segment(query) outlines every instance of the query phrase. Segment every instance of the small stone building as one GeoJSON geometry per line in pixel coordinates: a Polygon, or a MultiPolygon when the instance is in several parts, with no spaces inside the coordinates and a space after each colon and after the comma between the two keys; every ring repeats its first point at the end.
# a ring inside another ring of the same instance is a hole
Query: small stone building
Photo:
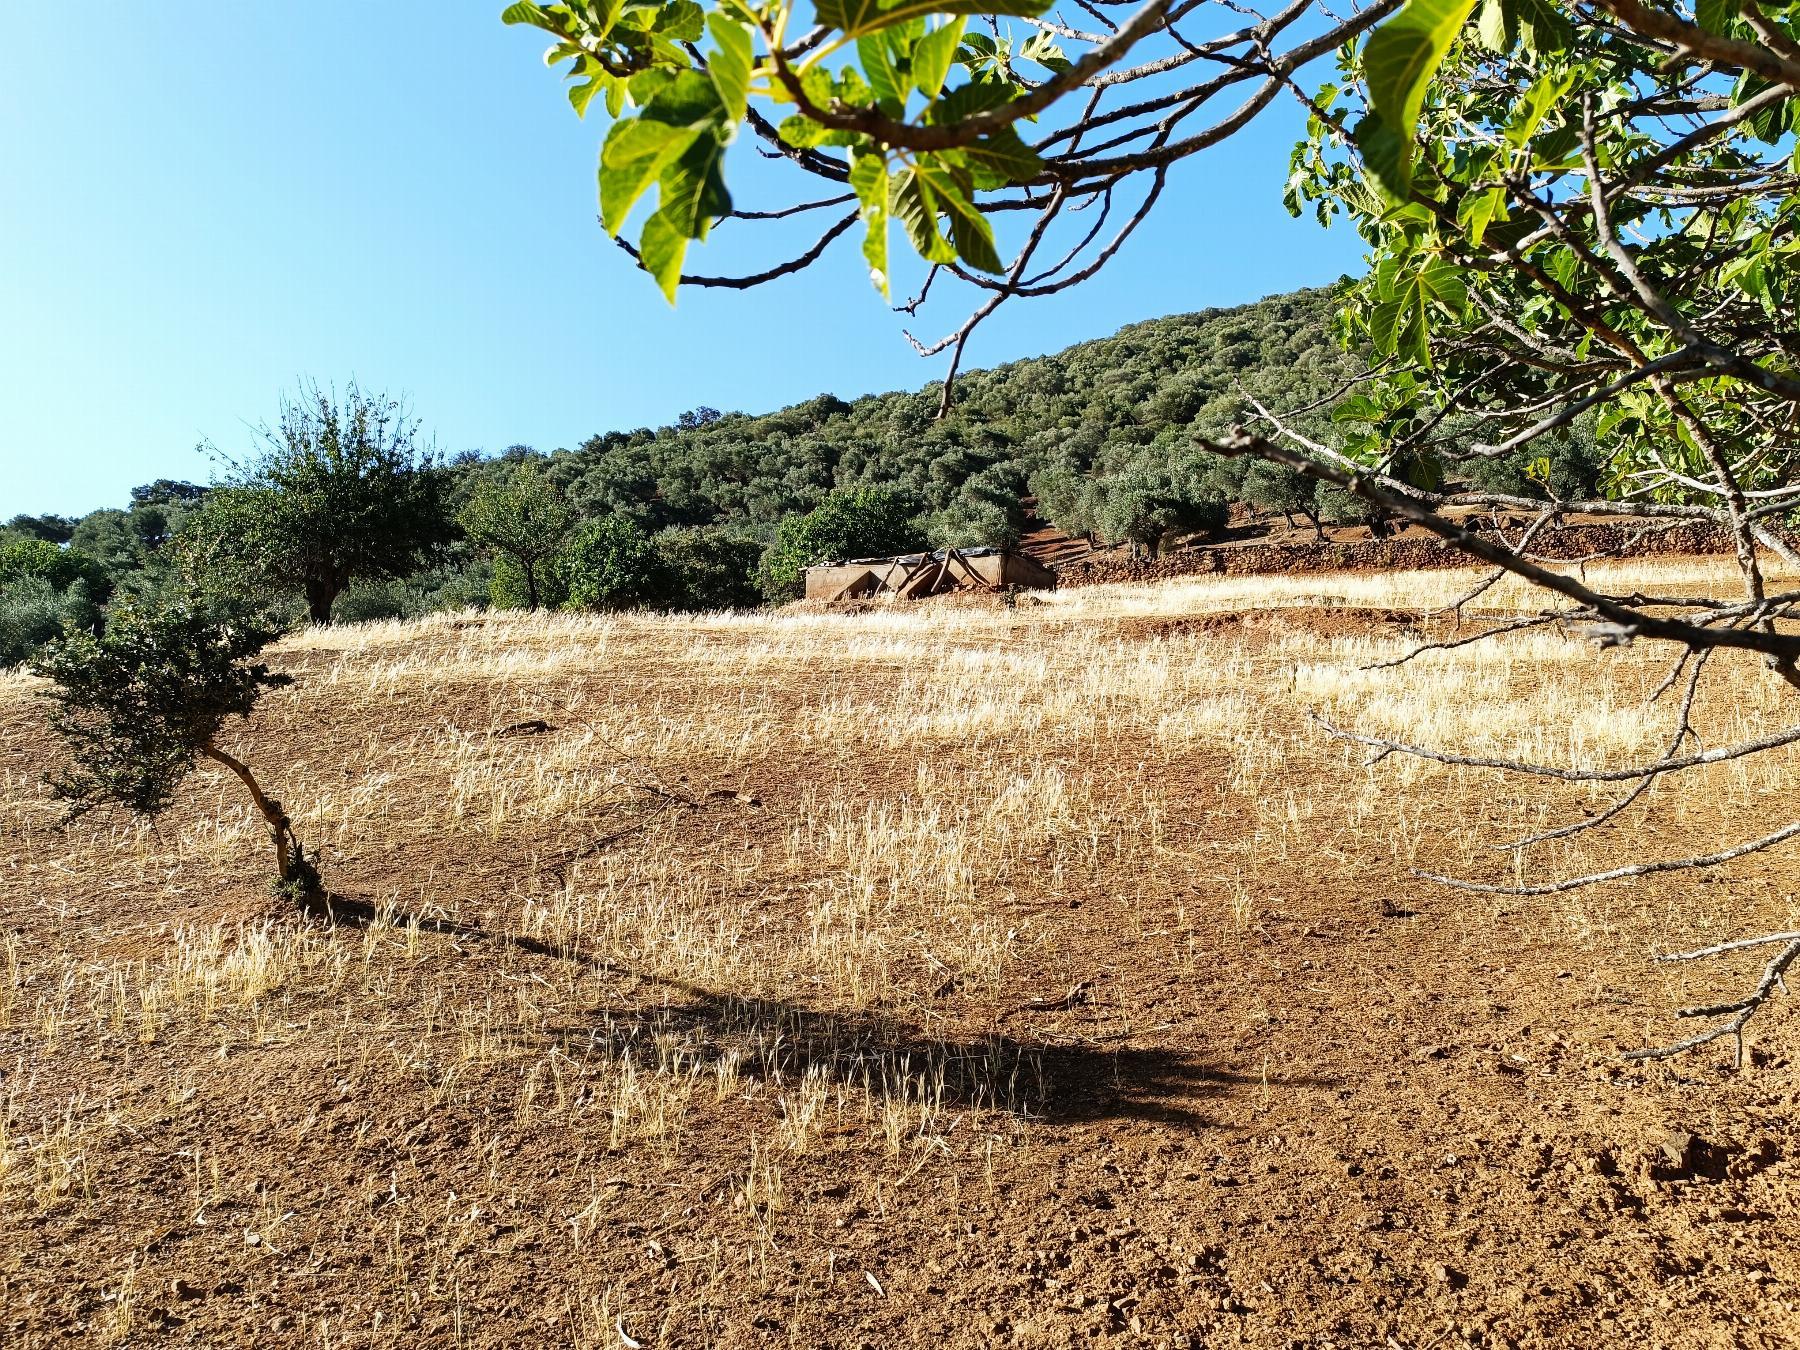
{"type": "Polygon", "coordinates": [[[1021,553],[1006,549],[970,548],[821,564],[805,570],[805,597],[810,600],[837,601],[885,596],[915,600],[949,591],[978,591],[999,592],[1014,589],[1055,589],[1056,573],[1021,553]]]}

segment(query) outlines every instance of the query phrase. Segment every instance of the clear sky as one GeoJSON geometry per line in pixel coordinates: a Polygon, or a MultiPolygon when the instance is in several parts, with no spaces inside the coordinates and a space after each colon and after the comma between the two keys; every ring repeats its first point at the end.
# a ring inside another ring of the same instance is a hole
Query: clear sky
{"type": "MultiPolygon", "coordinates": [[[[811,273],[754,293],[685,292],[673,311],[596,225],[593,168],[604,122],[576,120],[557,77],[540,63],[543,35],[499,24],[500,0],[296,0],[214,7],[156,4],[110,7],[100,50],[54,5],[0,4],[0,49],[8,54],[0,114],[0,515],[122,505],[131,486],[161,476],[207,481],[212,468],[193,448],[202,437],[235,452],[301,376],[404,392],[444,450],[572,446],[599,430],[664,424],[694,405],[760,412],[827,391],[845,396],[925,385],[942,363],[920,361],[866,280],[850,235],[811,273]]],[[[1062,297],[1004,306],[970,345],[972,367],[1048,351],[1138,320],[1325,282],[1358,266],[1355,235],[1289,219],[1278,200],[1299,111],[1286,105],[1241,137],[1181,168],[1154,219],[1101,278],[1062,297]]],[[[726,270],[733,246],[724,233],[689,257],[689,270],[726,270]]],[[[754,166],[738,195],[744,206],[765,205],[754,166]]]]}

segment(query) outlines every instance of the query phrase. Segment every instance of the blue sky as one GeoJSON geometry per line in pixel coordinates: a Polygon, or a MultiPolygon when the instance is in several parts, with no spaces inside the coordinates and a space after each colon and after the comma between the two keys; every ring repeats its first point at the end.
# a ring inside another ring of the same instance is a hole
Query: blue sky
{"type": "MultiPolygon", "coordinates": [[[[498,24],[499,0],[310,0],[203,9],[159,3],[108,10],[104,52],[89,47],[59,5],[1,6],[0,175],[10,204],[0,217],[0,513],[79,511],[122,503],[132,485],[162,476],[207,480],[212,466],[193,450],[203,437],[234,453],[302,376],[405,392],[443,450],[573,446],[598,430],[662,424],[696,404],[759,412],[827,391],[845,395],[925,385],[942,363],[920,361],[866,280],[849,236],[812,273],[753,293],[685,292],[673,311],[595,224],[593,166],[604,123],[577,121],[541,56],[542,35],[498,24]]],[[[1004,306],[970,345],[971,367],[1049,351],[1141,319],[1328,281],[1358,265],[1355,235],[1288,219],[1278,196],[1299,113],[1286,108],[1180,170],[1153,221],[1098,280],[1059,298],[1004,306]]],[[[770,205],[776,187],[754,163],[733,181],[744,206],[770,205]]],[[[734,245],[722,234],[690,255],[690,271],[728,269],[734,245]]],[[[941,308],[927,338],[961,315],[941,308]]]]}

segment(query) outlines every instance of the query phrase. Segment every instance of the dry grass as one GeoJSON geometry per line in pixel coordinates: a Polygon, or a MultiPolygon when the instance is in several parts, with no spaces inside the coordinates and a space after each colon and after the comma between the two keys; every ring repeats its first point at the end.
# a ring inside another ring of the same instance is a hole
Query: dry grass
{"type": "MultiPolygon", "coordinates": [[[[1650,798],[1610,831],[1507,856],[1492,845],[1603,804],[1598,788],[1523,792],[1491,773],[1393,759],[1369,768],[1305,715],[1468,752],[1593,765],[1627,763],[1661,747],[1671,712],[1644,703],[1663,670],[1651,649],[1598,656],[1575,635],[1531,634],[1366,672],[1411,644],[1406,624],[1334,616],[1343,607],[1409,610],[1441,605],[1467,577],[1433,573],[1090,588],[1019,606],[688,617],[462,616],[311,631],[281,650],[301,684],[271,701],[240,747],[281,790],[359,927],[330,930],[270,909],[257,890],[258,826],[230,784],[207,774],[157,829],[120,819],[60,833],[42,787],[29,679],[0,678],[0,868],[8,934],[0,959],[0,1213],[38,1254],[96,1249],[56,1282],[11,1268],[24,1343],[59,1325],[120,1345],[181,1326],[302,1331],[317,1344],[504,1343],[526,1331],[575,1344],[756,1342],[760,1306],[795,1340],[825,1340],[848,1299],[872,1340],[1005,1339],[1017,1325],[898,1317],[889,1284],[941,1310],[945,1264],[980,1214],[996,1251],[1064,1220],[1040,1178],[1081,1172],[1087,1120],[1129,1129],[1132,1148],[1166,1156],[1208,1112],[1249,1138],[1311,1137],[1321,1119],[1370,1109],[1357,1089],[1298,1088],[1405,1061],[1420,1039],[1498,1035],[1531,1003],[1589,1102],[1617,1046],[1666,1033],[1666,1011],[1704,972],[1655,972],[1648,953],[1797,917],[1781,870],[1751,862],[1724,888],[1658,880],[1539,902],[1443,897],[1406,878],[1415,866],[1490,879],[1548,876],[1765,827],[1800,802],[1800,764],[1785,752],[1721,767],[1650,798]],[[1393,899],[1433,911],[1427,929],[1382,927],[1393,899]],[[533,718],[546,734],[492,735],[533,718]]],[[[1723,659],[1700,721],[1710,744],[1791,719],[1790,697],[1750,664],[1723,659]]],[[[1248,1326],[1210,1267],[1185,1264],[1167,1327],[1248,1326]]],[[[1455,1134],[1458,1110],[1507,1118],[1505,1084],[1436,1099],[1394,1138],[1455,1134]]],[[[1267,1331],[1319,1311],[1300,1288],[1262,1280],[1267,1331]]],[[[1167,1187],[1139,1193],[1138,1230],[1200,1222],[1167,1187]]],[[[1362,1302],[1349,1338],[1426,1331],[1402,1309],[1362,1302]]],[[[1637,569],[1660,587],[1727,586],[1722,564],[1637,569]]],[[[1256,1258],[1272,1271],[1325,1241],[1303,1223],[1256,1258]]],[[[1537,1221],[1499,1209],[1476,1243],[1514,1249],[1537,1221]]],[[[1370,1205],[1428,1204],[1429,1176],[1370,1205]]],[[[1101,1327],[1140,1315],[1092,1305],[1101,1327]]],[[[1484,612],[1527,601],[1497,587],[1484,612]]],[[[1514,1309],[1517,1335],[1551,1324],[1514,1309]]]]}

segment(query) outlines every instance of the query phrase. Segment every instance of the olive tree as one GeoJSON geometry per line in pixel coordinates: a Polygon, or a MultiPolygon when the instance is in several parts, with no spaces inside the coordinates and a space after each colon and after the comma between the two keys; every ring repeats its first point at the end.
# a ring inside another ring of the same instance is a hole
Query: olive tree
{"type": "Polygon", "coordinates": [[[1317,496],[1317,484],[1305,475],[1294,470],[1265,461],[1254,463],[1242,481],[1242,491],[1247,502],[1264,511],[1281,513],[1291,527],[1296,512],[1304,517],[1321,540],[1325,538],[1317,496]]]}
{"type": "Polygon", "coordinates": [[[50,779],[53,794],[67,803],[71,820],[108,803],[152,819],[164,812],[200,758],[217,763],[240,780],[269,831],[278,886],[301,899],[317,891],[318,875],[306,858],[285,807],[266,793],[246,763],[219,743],[228,721],[247,718],[265,690],[287,686],[292,679],[255,659],[278,633],[265,623],[225,618],[192,600],[146,608],[128,601],[116,606],[100,634],[73,634],[48,646],[33,662],[32,671],[50,680],[51,725],[64,741],[70,766],[50,779]]]}
{"type": "Polygon", "coordinates": [[[482,548],[516,566],[525,584],[528,609],[540,608],[540,579],[544,567],[562,547],[579,519],[558,486],[544,474],[536,459],[522,459],[502,474],[482,475],[473,486],[457,518],[467,536],[482,548]]]}
{"type": "Polygon", "coordinates": [[[329,623],[336,598],[355,580],[400,576],[413,570],[451,535],[444,483],[435,452],[420,443],[420,423],[397,398],[366,391],[352,381],[341,395],[312,383],[282,402],[278,423],[257,429],[258,447],[243,464],[226,459],[232,470],[226,482],[211,490],[183,527],[192,578],[227,592],[251,588],[299,590],[313,622],[329,623]]]}

